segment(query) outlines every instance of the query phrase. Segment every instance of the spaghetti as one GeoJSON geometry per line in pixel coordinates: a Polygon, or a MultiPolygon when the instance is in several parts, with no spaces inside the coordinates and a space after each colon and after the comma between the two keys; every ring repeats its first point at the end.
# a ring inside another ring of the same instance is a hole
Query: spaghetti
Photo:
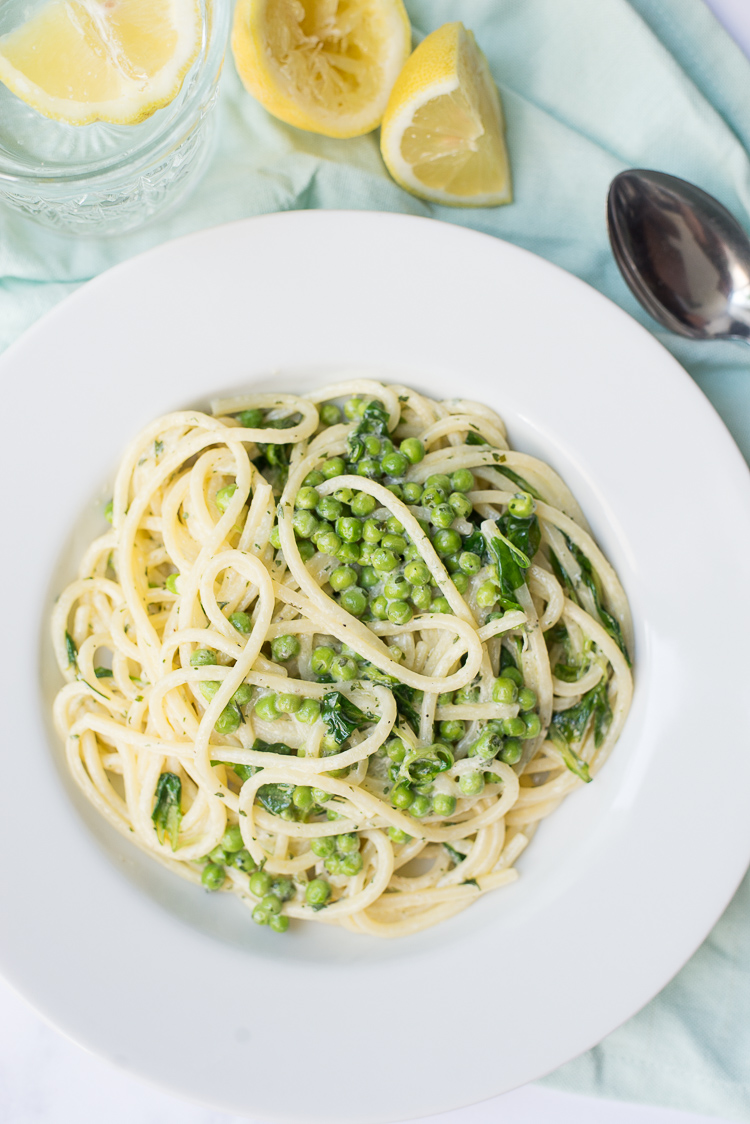
{"type": "Polygon", "coordinates": [[[55,603],[52,638],[64,682],[53,709],[73,776],[91,802],[114,827],[178,874],[211,890],[236,893],[256,921],[282,933],[294,917],[387,937],[413,933],[457,913],[483,894],[517,878],[515,864],[541,820],[598,771],[622,730],[631,699],[632,626],[626,597],[613,569],[596,546],[576,501],[556,472],[538,459],[509,449],[502,419],[487,406],[462,400],[434,401],[407,388],[357,378],[306,395],[258,394],[217,401],[212,415],[186,410],[156,420],[139,435],[125,454],[106,513],[113,526],[89,546],[76,579],[55,603]]]}

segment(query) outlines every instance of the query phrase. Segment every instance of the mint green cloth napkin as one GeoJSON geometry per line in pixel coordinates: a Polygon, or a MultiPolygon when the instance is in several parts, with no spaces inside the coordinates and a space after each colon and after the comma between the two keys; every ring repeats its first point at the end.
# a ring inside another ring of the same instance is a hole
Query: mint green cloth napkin
{"type": "MultiPolygon", "coordinates": [[[[0,349],[79,284],[115,263],[167,239],[211,225],[271,211],[320,207],[401,211],[455,222],[507,239],[557,263],[602,291],[648,327],[684,364],[720,412],[746,457],[750,457],[750,352],[740,343],[693,344],[660,331],[641,311],[620,278],[610,253],[605,226],[605,199],[610,178],[628,165],[656,168],[690,179],[715,195],[750,229],[750,64],[699,0],[420,0],[406,0],[417,38],[457,16],[473,29],[490,62],[505,104],[516,200],[511,206],[486,210],[456,210],[426,204],[410,197],[390,181],[380,158],[377,134],[349,141],[326,140],[274,121],[242,89],[229,59],[222,82],[218,146],[204,179],[177,211],[145,229],[118,239],[76,240],[49,232],[0,207],[0,349]]],[[[750,880],[746,880],[729,909],[692,960],[650,1005],[596,1048],[548,1077],[546,1083],[566,1090],[648,1102],[750,1121],[750,880]]]]}

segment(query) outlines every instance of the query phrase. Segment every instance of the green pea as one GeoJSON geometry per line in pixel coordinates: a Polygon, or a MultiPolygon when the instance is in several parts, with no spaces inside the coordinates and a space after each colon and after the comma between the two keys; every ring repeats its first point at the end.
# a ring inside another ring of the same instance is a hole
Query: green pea
{"type": "MultiPolygon", "coordinates": [[[[446,529],[450,528],[455,516],[453,509],[447,504],[440,504],[431,509],[430,515],[430,520],[434,527],[441,529],[446,529]]],[[[458,537],[458,544],[451,547],[446,553],[453,553],[460,548],[461,542],[458,532],[454,532],[458,537]]]]}
{"type": "Polygon", "coordinates": [[[274,916],[271,916],[268,923],[271,930],[278,933],[283,933],[287,931],[289,927],[289,917],[283,914],[279,914],[274,916]]]}
{"type": "Polygon", "coordinates": [[[414,797],[411,787],[405,782],[400,782],[395,785],[390,794],[391,803],[397,808],[404,809],[409,807],[414,797]]]}
{"type": "Polygon", "coordinates": [[[501,674],[505,677],[511,679],[520,689],[523,685],[523,677],[519,669],[513,665],[509,665],[502,668],[501,674]]]}
{"type": "Polygon", "coordinates": [[[533,738],[538,736],[541,730],[541,721],[537,712],[530,712],[525,714],[523,720],[525,724],[525,733],[521,736],[528,739],[533,738]]]}
{"type": "Polygon", "coordinates": [[[390,533],[386,533],[381,540],[381,548],[392,551],[397,554],[403,554],[407,546],[406,538],[401,535],[390,533]]]}
{"type": "Polygon", "coordinates": [[[306,563],[315,555],[316,551],[312,542],[308,540],[302,540],[297,544],[301,560],[306,563]]]}
{"type": "Polygon", "coordinates": [[[474,686],[469,685],[458,689],[455,693],[454,700],[456,705],[463,705],[472,704],[478,702],[479,696],[479,688],[474,686]]]}
{"type": "Polygon", "coordinates": [[[338,560],[347,565],[359,562],[361,555],[360,544],[356,542],[344,542],[339,548],[336,554],[338,560]]]}
{"type": "Polygon", "coordinates": [[[497,588],[492,581],[485,581],[478,588],[475,595],[478,606],[486,608],[496,603],[498,593],[497,588]]]}
{"type": "Polygon", "coordinates": [[[343,873],[342,869],[343,857],[337,854],[333,854],[325,858],[324,863],[325,870],[330,874],[337,875],[343,873]]]}
{"type": "Polygon", "coordinates": [[[326,480],[331,479],[345,472],[346,465],[343,457],[337,456],[323,463],[320,467],[320,471],[326,480]]]}
{"type": "Polygon", "coordinates": [[[424,610],[430,608],[432,599],[431,591],[428,585],[415,587],[412,591],[410,597],[412,603],[417,609],[424,610]]]}
{"type": "Polygon", "coordinates": [[[432,803],[429,797],[425,795],[416,795],[407,809],[413,817],[422,817],[428,814],[431,809],[432,803]]]}
{"type": "Polygon", "coordinates": [[[171,573],[166,579],[165,584],[165,588],[170,592],[176,595],[178,594],[177,581],[179,577],[179,573],[171,573]]]}
{"type": "Polygon", "coordinates": [[[340,865],[340,870],[343,875],[350,877],[355,875],[361,871],[363,864],[363,859],[361,853],[346,854],[341,860],[340,865]]]}
{"type": "Polygon", "coordinates": [[[317,489],[313,487],[307,486],[301,488],[296,497],[295,502],[295,507],[299,509],[314,510],[320,498],[317,489]]]}
{"type": "Polygon", "coordinates": [[[430,611],[435,613],[448,614],[452,613],[450,605],[447,599],[443,596],[439,596],[433,600],[430,607],[430,611]]]}
{"type": "Polygon", "coordinates": [[[398,738],[393,738],[388,741],[385,747],[388,757],[395,763],[400,764],[403,760],[407,752],[407,748],[402,740],[398,738]]]}
{"type": "Polygon", "coordinates": [[[515,702],[518,694],[517,688],[513,680],[505,676],[501,676],[495,680],[493,687],[492,694],[493,701],[497,703],[507,704],[511,704],[515,702]]]}
{"type": "Polygon", "coordinates": [[[413,561],[406,564],[404,571],[404,576],[407,582],[414,586],[421,586],[429,584],[431,577],[429,569],[425,563],[421,561],[413,561]]]}
{"type": "Polygon", "coordinates": [[[300,643],[297,637],[293,635],[286,634],[275,638],[271,642],[271,650],[273,659],[278,662],[284,662],[297,656],[300,651],[300,643]]]}
{"type": "Polygon", "coordinates": [[[346,487],[337,489],[333,494],[335,499],[341,502],[345,505],[348,505],[355,494],[352,488],[346,487]]]}
{"type": "Polygon", "coordinates": [[[510,765],[516,764],[521,758],[523,750],[521,742],[517,739],[513,738],[509,738],[505,742],[502,750],[499,756],[502,761],[510,765]]]}
{"type": "Polygon", "coordinates": [[[320,552],[335,557],[342,544],[340,538],[331,530],[321,534],[317,537],[316,544],[320,552]]]}
{"type": "Polygon", "coordinates": [[[321,518],[333,523],[340,519],[344,511],[344,504],[332,496],[325,496],[320,499],[316,509],[321,518]]]}
{"type": "Polygon", "coordinates": [[[258,870],[249,878],[249,888],[253,895],[259,898],[263,898],[269,891],[273,880],[270,874],[263,870],[258,870]]]}
{"type": "Polygon", "coordinates": [[[320,409],[319,414],[320,419],[324,425],[331,426],[340,423],[341,419],[341,410],[334,404],[326,404],[320,409]]]}
{"type": "Polygon", "coordinates": [[[442,693],[438,696],[437,703],[438,706],[451,705],[453,702],[453,692],[449,692],[442,693]]]}
{"type": "Polygon", "coordinates": [[[469,575],[474,575],[481,569],[482,563],[480,556],[473,552],[464,551],[460,553],[458,561],[461,571],[469,575]]]}
{"type": "Polygon", "coordinates": [[[533,689],[527,687],[523,687],[518,692],[518,703],[521,710],[526,711],[530,710],[537,704],[537,696],[533,689]]]}
{"type": "Polygon", "coordinates": [[[339,598],[339,602],[344,609],[352,615],[359,618],[363,615],[367,607],[368,602],[365,592],[357,587],[353,587],[342,592],[339,598]]]}
{"type": "Polygon", "coordinates": [[[416,438],[407,438],[401,442],[399,447],[402,454],[409,460],[411,464],[416,464],[422,461],[425,454],[424,444],[416,438]]]}
{"type": "Polygon", "coordinates": [[[432,474],[426,478],[425,487],[433,487],[441,489],[447,496],[451,490],[451,484],[449,476],[442,474],[432,474]]]}
{"type": "Polygon", "coordinates": [[[236,868],[244,872],[250,874],[256,870],[257,865],[248,851],[244,847],[242,849],[230,856],[232,865],[236,868]]]}
{"type": "Polygon", "coordinates": [[[303,486],[316,488],[324,482],[325,478],[322,473],[317,470],[313,470],[303,479],[303,486]]]}
{"type": "Polygon", "coordinates": [[[373,551],[376,547],[372,544],[364,542],[358,544],[360,547],[360,555],[359,562],[361,566],[366,566],[370,565],[373,551]]]}
{"type": "MultiPolygon", "coordinates": [[[[442,490],[432,487],[425,487],[421,497],[421,505],[431,510],[433,510],[440,505],[445,503],[447,496],[442,490]]],[[[453,518],[453,514],[451,509],[451,521],[453,518]]]]}
{"type": "Polygon", "coordinates": [[[230,623],[237,631],[243,634],[249,634],[252,630],[252,620],[249,614],[242,611],[238,611],[231,614],[228,619],[230,623]]]}
{"type": "Polygon", "coordinates": [[[357,832],[352,832],[339,835],[336,840],[336,847],[339,852],[344,855],[359,853],[360,847],[360,840],[357,832]]]}
{"type": "Polygon", "coordinates": [[[528,518],[534,513],[534,501],[532,496],[527,492],[518,492],[509,502],[507,508],[509,513],[516,518],[528,518]]]}
{"type": "Polygon", "coordinates": [[[250,429],[263,428],[263,414],[261,410],[256,408],[240,411],[236,416],[241,427],[250,429]]]}
{"type": "Polygon", "coordinates": [[[345,516],[337,519],[335,527],[337,535],[346,543],[354,543],[359,541],[362,536],[362,526],[361,522],[358,518],[345,516]]]}
{"type": "Polygon", "coordinates": [[[275,550],[279,550],[281,545],[278,525],[274,525],[269,535],[269,541],[275,550]]]}
{"type": "Polygon", "coordinates": [[[314,805],[314,800],[312,796],[312,791],[309,786],[299,785],[296,786],[292,795],[292,801],[295,807],[304,812],[308,811],[314,805]]]}
{"type": "Polygon", "coordinates": [[[455,797],[442,793],[438,793],[433,797],[432,806],[434,813],[441,816],[451,816],[455,810],[456,805],[456,801],[455,797]]]}
{"type": "Polygon", "coordinates": [[[392,826],[387,829],[387,835],[393,843],[399,844],[403,844],[411,841],[412,837],[402,829],[392,826]]]}
{"type": "Polygon", "coordinates": [[[381,462],[382,471],[388,475],[394,477],[402,477],[409,466],[410,462],[408,457],[402,453],[398,452],[392,452],[383,456],[381,462]]]}
{"type": "Polygon", "coordinates": [[[219,689],[220,685],[220,681],[214,681],[204,680],[199,684],[201,692],[207,700],[211,700],[219,689]]]}
{"type": "Polygon", "coordinates": [[[305,699],[300,708],[295,715],[296,720],[308,724],[313,724],[320,718],[320,703],[314,699],[305,699]]]}
{"type": "Polygon", "coordinates": [[[453,582],[458,592],[463,595],[468,591],[469,585],[469,576],[461,572],[457,572],[452,575],[453,582]]]}
{"type": "Polygon", "coordinates": [[[414,505],[419,504],[421,500],[423,489],[421,484],[414,482],[407,482],[402,485],[403,493],[403,498],[406,503],[414,505]]]}
{"type": "Polygon", "coordinates": [[[452,575],[460,570],[457,554],[449,554],[443,558],[443,563],[448,572],[452,575]]]}
{"type": "Polygon", "coordinates": [[[454,492],[449,495],[448,504],[457,517],[465,518],[469,516],[473,510],[473,504],[466,496],[459,492],[454,492]]]}
{"type": "Polygon", "coordinates": [[[465,493],[471,491],[474,487],[474,475],[467,469],[459,469],[450,475],[450,487],[455,492],[465,493]]]}
{"type": "Polygon", "coordinates": [[[212,649],[201,648],[193,651],[190,657],[190,665],[193,667],[198,667],[212,665],[216,664],[216,653],[212,649]]]}
{"type": "Polygon", "coordinates": [[[447,720],[441,722],[439,727],[441,737],[450,742],[457,742],[465,735],[465,723],[460,720],[447,720]]]}
{"type": "Polygon", "coordinates": [[[314,800],[318,804],[323,804],[331,799],[331,794],[325,790],[313,787],[312,792],[314,800]]]}
{"type": "Polygon", "coordinates": [[[485,784],[482,772],[472,772],[470,773],[462,773],[458,780],[458,786],[463,795],[470,796],[474,796],[480,794],[483,790],[485,784]]]}
{"type": "Polygon", "coordinates": [[[311,668],[314,674],[319,675],[327,673],[336,654],[332,648],[327,646],[319,646],[314,649],[311,656],[311,668]]]}
{"type": "Polygon", "coordinates": [[[351,510],[353,515],[363,517],[370,515],[377,508],[377,502],[374,497],[367,493],[360,491],[355,494],[350,503],[351,510]]]}
{"type": "Polygon", "coordinates": [[[228,854],[224,848],[220,845],[214,847],[207,857],[210,862],[221,865],[227,862],[228,854]]]}
{"type": "Polygon", "coordinates": [[[224,850],[229,853],[235,853],[243,849],[244,845],[239,824],[231,824],[226,829],[221,841],[221,845],[224,850]]]}
{"type": "Polygon", "coordinates": [[[413,615],[413,611],[408,602],[401,600],[393,600],[388,603],[386,613],[389,620],[398,625],[403,625],[409,622],[413,615]]]}
{"type": "Polygon", "coordinates": [[[252,695],[252,688],[248,683],[243,683],[234,694],[232,700],[238,707],[246,706],[251,701],[252,695]]]}
{"type": "Polygon", "coordinates": [[[271,893],[263,897],[259,904],[261,909],[265,911],[270,915],[275,915],[281,913],[282,903],[276,895],[271,893]]]}
{"type": "Polygon", "coordinates": [[[222,711],[215,723],[215,730],[219,733],[225,735],[234,733],[242,723],[242,716],[237,706],[231,701],[222,711]]]}
{"type": "Polygon", "coordinates": [[[472,747],[472,756],[478,756],[484,760],[489,760],[495,758],[502,748],[503,744],[501,735],[488,725],[472,747]]]}
{"type": "Polygon", "coordinates": [[[401,485],[396,483],[386,484],[386,489],[398,499],[403,499],[403,489],[401,485]]]}
{"type": "Polygon", "coordinates": [[[306,888],[305,893],[306,901],[311,905],[316,905],[320,906],[325,904],[331,895],[331,885],[325,880],[316,878],[309,882],[306,888]]]}
{"type": "Polygon", "coordinates": [[[366,589],[370,589],[377,585],[381,579],[380,578],[372,566],[364,566],[361,571],[359,577],[359,584],[366,589]]]}
{"type": "Polygon", "coordinates": [[[381,474],[379,461],[373,458],[364,458],[358,463],[357,470],[358,475],[371,479],[375,479],[381,474]]]}
{"type": "Polygon", "coordinates": [[[335,569],[329,576],[329,581],[333,589],[337,592],[342,591],[356,585],[357,579],[357,572],[351,567],[342,566],[335,569]]]}
{"type": "Polygon", "coordinates": [[[362,529],[362,537],[366,543],[374,544],[379,543],[383,533],[381,525],[375,519],[367,519],[364,523],[362,529]]]}
{"type": "Polygon", "coordinates": [[[520,737],[526,735],[526,724],[521,717],[503,719],[503,731],[506,736],[511,737],[520,737]]]}
{"type": "Polygon", "coordinates": [[[201,882],[204,887],[211,891],[215,891],[221,888],[225,880],[225,872],[222,866],[209,861],[203,869],[201,876],[201,882]]]}
{"type": "Polygon", "coordinates": [[[358,674],[358,665],[354,660],[338,656],[332,662],[330,672],[334,680],[346,682],[354,680],[358,674]]]}
{"type": "Polygon", "coordinates": [[[254,713],[261,719],[267,721],[273,721],[279,717],[279,712],[276,706],[276,697],[274,693],[261,696],[256,702],[254,706],[254,713]]]}
{"type": "Polygon", "coordinates": [[[311,538],[318,525],[315,517],[311,511],[302,509],[294,511],[292,523],[295,532],[300,538],[305,539],[311,538]]]}
{"type": "Polygon", "coordinates": [[[252,918],[255,923],[259,925],[266,925],[270,923],[271,917],[259,904],[253,909],[252,918]]]}
{"type": "Polygon", "coordinates": [[[276,707],[279,712],[283,714],[294,714],[298,712],[302,705],[302,700],[299,695],[292,693],[280,693],[276,695],[276,707]]]}
{"type": "Polygon", "coordinates": [[[397,568],[398,561],[396,556],[392,550],[384,547],[380,547],[373,553],[372,560],[372,564],[375,570],[388,573],[397,568]]]}
{"type": "Polygon", "coordinates": [[[227,509],[233,496],[237,489],[237,484],[232,484],[218,490],[215,497],[215,501],[217,508],[224,513],[227,509]]]}
{"type": "Polygon", "coordinates": [[[386,581],[383,592],[390,599],[403,599],[409,596],[412,588],[408,581],[403,577],[396,575],[392,575],[386,581]]]}
{"type": "Polygon", "coordinates": [[[376,619],[383,620],[387,619],[387,607],[388,603],[386,598],[382,594],[372,600],[370,604],[370,609],[373,615],[376,619]]]}
{"type": "Polygon", "coordinates": [[[310,848],[315,857],[326,858],[334,854],[336,848],[335,843],[335,837],[329,836],[324,836],[311,839],[310,848]]]}

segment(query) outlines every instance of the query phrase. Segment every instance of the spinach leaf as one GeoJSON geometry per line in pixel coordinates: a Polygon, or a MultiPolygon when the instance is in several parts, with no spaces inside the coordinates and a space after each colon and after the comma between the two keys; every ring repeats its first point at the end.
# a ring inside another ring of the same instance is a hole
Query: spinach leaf
{"type": "Polygon", "coordinates": [[[113,675],[112,669],[105,667],[99,667],[94,668],[96,679],[112,677],[113,675]]]}
{"type": "Polygon", "coordinates": [[[261,786],[257,792],[258,799],[264,808],[272,814],[279,815],[292,806],[292,798],[296,785],[281,783],[270,783],[261,786]]]}
{"type": "Polygon", "coordinates": [[[419,734],[420,720],[419,712],[413,704],[421,705],[424,693],[401,682],[391,690],[395,699],[398,714],[404,718],[415,734],[419,734]]]}
{"type": "Polygon", "coordinates": [[[537,516],[533,515],[527,518],[520,518],[507,513],[496,522],[500,531],[516,548],[522,552],[531,560],[537,552],[541,543],[541,532],[537,516]]]}
{"type": "Polygon", "coordinates": [[[574,544],[566,538],[566,542],[571,552],[578,562],[581,568],[583,581],[591,592],[601,624],[623,653],[629,666],[632,665],[627,651],[619,622],[603,607],[601,597],[601,584],[588,557],[574,544]]]}
{"type": "Polygon", "coordinates": [[[277,742],[275,743],[268,743],[260,739],[256,738],[251,748],[255,751],[259,751],[285,755],[294,755],[296,751],[284,743],[277,742]]]}
{"type": "Polygon", "coordinates": [[[372,717],[364,712],[347,698],[342,692],[334,691],[325,695],[321,705],[321,716],[326,724],[329,733],[339,745],[343,744],[355,729],[361,728],[367,721],[371,721],[372,717]]]}
{"type": "Polygon", "coordinates": [[[372,434],[382,437],[388,435],[388,427],[389,415],[380,402],[373,399],[366,407],[356,428],[347,438],[347,455],[349,461],[356,464],[365,454],[364,436],[372,434]]]}
{"type": "Polygon", "coordinates": [[[463,551],[471,552],[477,554],[486,564],[489,560],[487,545],[484,536],[478,528],[463,539],[463,551]]]}
{"type": "Polygon", "coordinates": [[[508,542],[503,538],[494,535],[489,541],[490,552],[496,557],[498,581],[502,592],[499,599],[501,605],[504,610],[522,610],[521,606],[513,595],[515,590],[525,584],[525,580],[523,570],[529,566],[528,558],[526,567],[522,568],[514,555],[508,542]]]}
{"type": "Polygon", "coordinates": [[[163,844],[165,836],[168,837],[173,851],[177,848],[180,824],[182,816],[181,807],[181,798],[182,788],[181,779],[175,773],[168,772],[160,774],[155,793],[155,803],[151,818],[154,823],[159,842],[163,844]]]}
{"type": "Polygon", "coordinates": [[[65,636],[66,651],[68,659],[68,666],[73,666],[77,665],[77,656],[78,652],[75,643],[67,630],[66,629],[65,636]]]}
{"type": "Polygon", "coordinates": [[[463,861],[466,856],[457,851],[449,843],[444,843],[442,844],[455,866],[463,861]]]}
{"type": "Polygon", "coordinates": [[[524,478],[504,465],[502,469],[502,474],[511,480],[524,491],[528,492],[533,498],[544,502],[543,498],[538,491],[533,488],[524,478]]]}
{"type": "Polygon", "coordinates": [[[467,433],[466,444],[471,446],[488,445],[488,442],[479,434],[471,430],[467,433]]]}
{"type": "Polygon", "coordinates": [[[568,769],[588,783],[591,779],[588,764],[573,750],[573,745],[581,742],[591,721],[593,720],[595,745],[599,747],[612,718],[607,692],[607,681],[603,677],[598,684],[584,695],[576,705],[566,710],[554,714],[549,728],[548,737],[559,750],[568,769]]]}

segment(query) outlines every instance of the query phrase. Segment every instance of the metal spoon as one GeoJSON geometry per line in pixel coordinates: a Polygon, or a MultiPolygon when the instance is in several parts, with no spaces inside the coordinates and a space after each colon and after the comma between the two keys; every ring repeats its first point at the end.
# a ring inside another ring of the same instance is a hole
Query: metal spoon
{"type": "Polygon", "coordinates": [[[633,169],[618,174],[610,185],[607,211],[609,235],[614,257],[631,291],[651,316],[673,332],[694,339],[740,338],[750,343],[750,239],[732,215],[713,197],[687,181],[656,171],[633,169]]]}

